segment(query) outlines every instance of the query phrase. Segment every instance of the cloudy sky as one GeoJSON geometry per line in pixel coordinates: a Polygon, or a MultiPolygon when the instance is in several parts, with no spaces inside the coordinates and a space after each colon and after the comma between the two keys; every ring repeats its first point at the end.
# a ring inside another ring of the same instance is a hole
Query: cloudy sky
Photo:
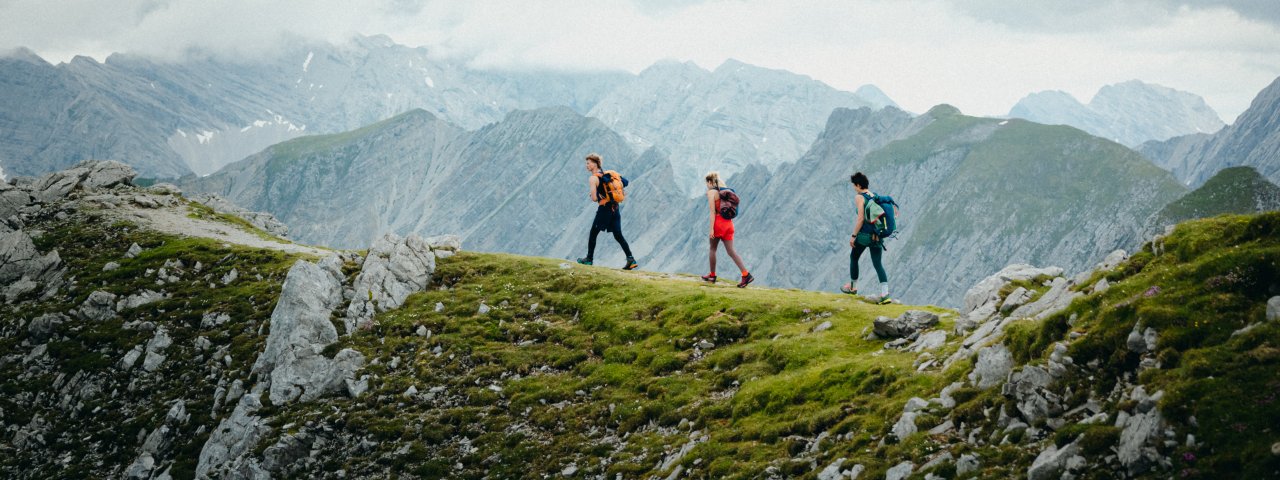
{"type": "Polygon", "coordinates": [[[622,70],[637,72],[661,59],[689,60],[710,69],[729,58],[808,75],[847,91],[866,83],[875,84],[908,110],[921,112],[938,103],[950,103],[973,115],[1003,115],[1020,97],[1037,90],[1065,90],[1086,103],[1100,86],[1136,78],[1200,94],[1229,123],[1246,108],[1255,94],[1280,75],[1280,7],[1275,0],[1218,0],[1180,1],[1140,0],[1007,1],[987,0],[634,0],[478,1],[376,0],[357,2],[335,0],[236,2],[213,0],[0,0],[0,50],[25,45],[54,63],[81,53],[101,60],[111,52],[123,51],[176,59],[195,48],[246,61],[273,54],[286,40],[306,39],[342,42],[357,34],[387,34],[399,43],[426,47],[439,57],[466,60],[479,67],[495,69],[622,70]]]}

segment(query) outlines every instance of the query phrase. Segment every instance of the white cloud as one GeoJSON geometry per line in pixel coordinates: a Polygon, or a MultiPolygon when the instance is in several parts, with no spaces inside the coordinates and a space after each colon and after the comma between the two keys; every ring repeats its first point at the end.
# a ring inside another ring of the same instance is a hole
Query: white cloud
{"type": "Polygon", "coordinates": [[[243,2],[179,0],[45,2],[32,0],[0,1],[0,48],[24,45],[55,61],[83,52],[101,59],[108,52],[125,51],[176,59],[194,47],[233,58],[253,58],[274,53],[279,45],[297,38],[339,42],[356,34],[386,33],[401,43],[425,46],[436,56],[466,59],[484,68],[623,69],[634,73],[661,59],[691,60],[712,69],[728,58],[805,74],[846,90],[873,82],[909,110],[922,111],[937,103],[950,103],[972,114],[1000,115],[1031,90],[1064,90],[1086,101],[1100,86],[1135,78],[1201,94],[1229,121],[1247,106],[1255,93],[1280,74],[1280,15],[1266,14],[1265,4],[1250,0],[1202,2],[1193,8],[1180,2],[1087,0],[1053,8],[987,0],[874,0],[855,2],[836,0],[733,0],[634,2],[620,0],[494,1],[464,2],[382,0],[373,2],[311,1],[243,2]]]}

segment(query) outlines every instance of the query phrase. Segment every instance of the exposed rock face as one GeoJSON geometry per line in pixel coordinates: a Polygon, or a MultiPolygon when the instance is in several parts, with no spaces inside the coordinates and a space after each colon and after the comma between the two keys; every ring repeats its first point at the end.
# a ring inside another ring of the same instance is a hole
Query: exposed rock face
{"type": "Polygon", "coordinates": [[[1195,134],[1173,138],[1163,142],[1149,142],[1139,147],[1139,151],[1163,168],[1169,170],[1183,183],[1197,188],[1224,168],[1236,166],[1250,166],[1273,183],[1280,184],[1280,163],[1274,160],[1280,156],[1280,129],[1275,128],[1280,118],[1280,76],[1257,95],[1248,109],[1237,118],[1235,123],[1213,134],[1195,134]]]}
{"type": "Polygon", "coordinates": [[[1062,275],[1064,269],[1056,267],[1039,268],[1025,264],[1013,264],[1003,268],[998,272],[981,280],[968,290],[964,297],[964,303],[961,313],[973,319],[979,319],[995,314],[1000,290],[1009,283],[1017,281],[1025,281],[1041,277],[1046,277],[1050,278],[1062,275]]]}
{"type": "Polygon", "coordinates": [[[423,290],[429,282],[435,269],[435,257],[430,247],[422,238],[415,234],[402,238],[394,234],[388,234],[374,243],[364,261],[361,272],[354,280],[355,295],[348,308],[345,323],[348,335],[357,327],[370,323],[375,312],[399,308],[409,294],[423,290]]]}
{"type": "Polygon", "coordinates": [[[255,415],[262,407],[259,397],[262,392],[256,388],[251,393],[242,396],[232,414],[221,422],[217,428],[211,432],[210,437],[201,450],[196,471],[196,478],[201,479],[226,477],[230,472],[240,469],[241,464],[257,461],[244,458],[258,443],[266,435],[272,430],[265,420],[255,415]]]}
{"type": "Polygon", "coordinates": [[[116,317],[115,305],[116,295],[103,291],[93,291],[76,312],[76,315],[83,319],[98,321],[103,321],[116,317]]]}
{"type": "Polygon", "coordinates": [[[1028,471],[1028,480],[1054,480],[1061,478],[1062,474],[1072,466],[1083,466],[1085,460],[1077,455],[1079,448],[1075,441],[1060,448],[1055,445],[1051,445],[1039,454],[1028,471]]]}
{"type": "Polygon", "coordinates": [[[42,177],[31,185],[32,196],[37,200],[46,203],[62,199],[74,190],[80,188],[87,190],[95,190],[108,188],[123,184],[128,185],[136,175],[132,167],[116,161],[84,161],[72,168],[48,174],[42,177]]]}
{"type": "Polygon", "coordinates": [[[61,265],[61,259],[55,250],[42,256],[36,249],[30,236],[22,231],[0,232],[0,285],[6,285],[24,278],[33,281],[47,281],[59,275],[58,270],[61,265]]]}
{"type": "Polygon", "coordinates": [[[254,364],[254,371],[270,377],[269,397],[273,404],[279,405],[296,400],[309,401],[329,393],[345,389],[345,381],[352,378],[356,369],[363,365],[364,358],[355,350],[345,349],[332,359],[324,357],[321,353],[324,347],[336,341],[339,336],[330,319],[331,312],[341,304],[341,273],[336,257],[329,257],[319,265],[301,260],[290,269],[279,299],[271,318],[270,331],[265,348],[254,364]]]}
{"type": "Polygon", "coordinates": [[[1069,94],[1058,91],[1037,92],[1023,98],[1010,111],[1009,116],[1047,124],[1064,124],[1079,128],[1095,135],[1130,146],[1135,146],[1151,140],[1163,140],[1181,135],[1200,133],[1214,133],[1225,125],[1214,110],[1199,96],[1165,87],[1132,80],[1102,87],[1087,105],[1082,104],[1069,94]]]}

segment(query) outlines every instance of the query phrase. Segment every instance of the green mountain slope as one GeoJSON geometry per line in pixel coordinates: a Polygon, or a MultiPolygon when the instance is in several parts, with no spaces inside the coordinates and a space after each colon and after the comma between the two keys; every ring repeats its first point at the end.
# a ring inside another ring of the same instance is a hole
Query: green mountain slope
{"type": "Polygon", "coordinates": [[[1259,174],[1253,167],[1228,167],[1219,172],[1194,191],[1171,203],[1154,215],[1151,221],[1153,229],[1162,229],[1166,226],[1188,220],[1224,214],[1247,214],[1280,209],[1280,188],[1259,174]]]}

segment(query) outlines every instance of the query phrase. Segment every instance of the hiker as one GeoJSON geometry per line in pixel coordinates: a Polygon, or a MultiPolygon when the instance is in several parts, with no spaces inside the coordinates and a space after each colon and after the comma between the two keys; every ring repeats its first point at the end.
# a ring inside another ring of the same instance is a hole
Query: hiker
{"type": "Polygon", "coordinates": [[[710,233],[709,237],[710,245],[710,274],[700,277],[705,281],[712,283],[716,282],[717,247],[720,242],[724,243],[725,249],[741,272],[741,278],[736,287],[744,288],[754,280],[733,246],[734,226],[732,219],[736,215],[738,198],[735,192],[728,188],[717,172],[712,171],[705,176],[707,191],[706,195],[711,212],[710,233]]]}
{"type": "Polygon", "coordinates": [[[887,275],[882,265],[883,239],[877,237],[875,228],[866,217],[866,210],[868,203],[874,201],[875,195],[869,191],[869,178],[860,171],[849,177],[856,193],[855,198],[855,206],[856,216],[853,233],[849,243],[852,248],[850,256],[850,272],[851,282],[841,287],[841,292],[848,294],[856,295],[859,272],[858,262],[864,250],[870,250],[871,259],[881,286],[881,294],[877,303],[882,304],[887,304],[891,302],[887,275]]]}
{"type": "Polygon", "coordinates": [[[589,178],[589,198],[598,205],[594,219],[589,234],[588,253],[586,257],[577,259],[578,264],[592,265],[595,251],[597,235],[602,231],[612,232],[614,239],[618,242],[626,256],[626,265],[622,268],[628,271],[639,267],[621,231],[620,205],[614,198],[615,193],[606,192],[606,182],[612,185],[616,179],[617,185],[616,195],[621,195],[621,188],[625,181],[615,172],[607,172],[611,177],[615,176],[618,178],[606,178],[606,173],[602,168],[602,160],[598,154],[592,153],[585,157],[585,168],[592,174],[589,178]]]}

